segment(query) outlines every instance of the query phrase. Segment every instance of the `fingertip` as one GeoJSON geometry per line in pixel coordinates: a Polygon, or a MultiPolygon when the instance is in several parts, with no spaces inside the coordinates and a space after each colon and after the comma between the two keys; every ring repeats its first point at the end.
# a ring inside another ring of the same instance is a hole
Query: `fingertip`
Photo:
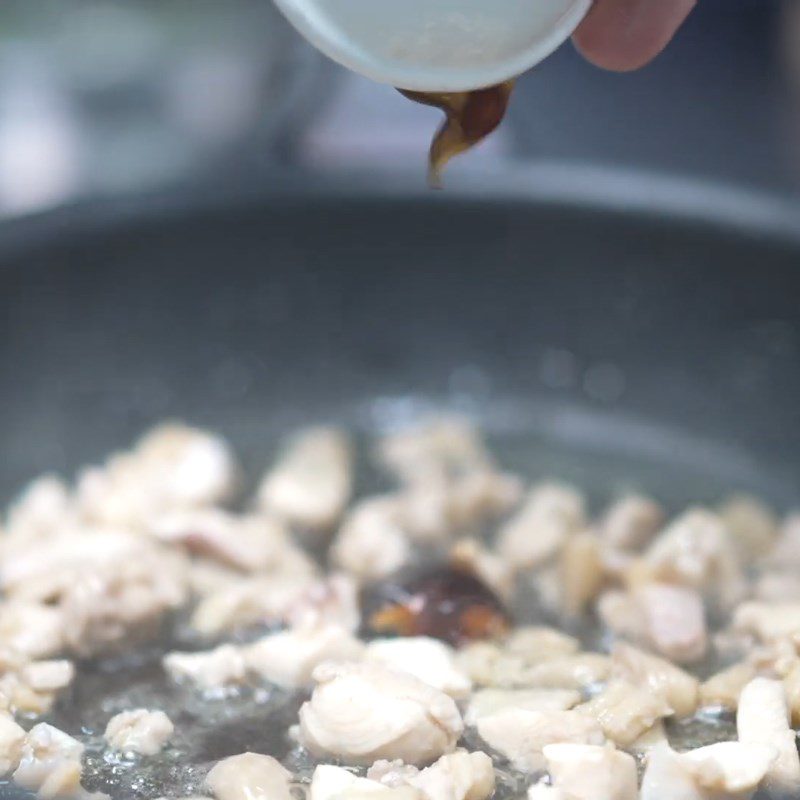
{"type": "Polygon", "coordinates": [[[604,69],[621,72],[636,70],[647,64],[665,48],[696,4],[696,0],[596,0],[588,15],[573,36],[574,45],[588,61],[604,69]]]}

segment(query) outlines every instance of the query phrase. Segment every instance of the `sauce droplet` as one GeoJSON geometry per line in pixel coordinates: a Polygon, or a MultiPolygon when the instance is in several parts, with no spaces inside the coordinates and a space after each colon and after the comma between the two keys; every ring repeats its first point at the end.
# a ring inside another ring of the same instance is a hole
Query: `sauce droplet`
{"type": "Polygon", "coordinates": [[[408,572],[382,582],[373,588],[373,595],[369,604],[373,610],[367,616],[368,632],[374,635],[429,636],[457,645],[476,640],[500,637],[508,632],[511,618],[500,600],[471,572],[459,566],[436,565],[408,572]]]}
{"type": "Polygon", "coordinates": [[[445,114],[445,119],[433,138],[429,154],[428,180],[432,187],[441,189],[443,169],[452,158],[470,149],[483,140],[497,128],[505,116],[515,81],[511,80],[491,87],[466,92],[434,93],[398,90],[406,97],[415,102],[441,109],[445,114]]]}

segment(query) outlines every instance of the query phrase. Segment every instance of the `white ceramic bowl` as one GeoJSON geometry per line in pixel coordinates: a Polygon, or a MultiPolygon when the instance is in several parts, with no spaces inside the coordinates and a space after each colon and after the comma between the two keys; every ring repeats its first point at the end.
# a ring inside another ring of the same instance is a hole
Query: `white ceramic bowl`
{"type": "Polygon", "coordinates": [[[274,0],[296,29],[322,52],[341,64],[378,82],[416,91],[466,91],[500,83],[523,73],[549,55],[571,35],[590,7],[592,0],[274,0]]]}

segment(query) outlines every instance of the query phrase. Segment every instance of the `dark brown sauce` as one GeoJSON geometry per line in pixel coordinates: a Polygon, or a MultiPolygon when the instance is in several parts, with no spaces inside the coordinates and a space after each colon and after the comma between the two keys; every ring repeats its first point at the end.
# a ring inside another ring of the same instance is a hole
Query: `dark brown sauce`
{"type": "Polygon", "coordinates": [[[471,572],[458,565],[434,565],[410,570],[388,579],[373,587],[365,599],[367,627],[366,633],[373,636],[427,636],[439,639],[454,645],[461,645],[471,641],[496,638],[507,633],[511,625],[510,615],[497,596],[471,572]]]}
{"type": "Polygon", "coordinates": [[[442,184],[442,174],[445,166],[452,158],[470,149],[487,137],[499,126],[505,116],[515,81],[511,80],[498,85],[468,92],[434,93],[398,90],[405,96],[415,102],[441,109],[445,114],[445,120],[434,136],[429,153],[429,165],[428,180],[433,187],[440,188],[442,184]]]}

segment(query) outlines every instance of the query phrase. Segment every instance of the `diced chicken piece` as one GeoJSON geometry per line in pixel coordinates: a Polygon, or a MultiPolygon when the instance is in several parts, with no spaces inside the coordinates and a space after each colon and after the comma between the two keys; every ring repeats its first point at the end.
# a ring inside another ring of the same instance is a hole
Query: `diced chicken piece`
{"type": "Polygon", "coordinates": [[[418,790],[420,797],[426,800],[484,800],[493,793],[495,785],[495,776],[491,758],[483,752],[478,751],[470,753],[465,750],[457,750],[452,753],[444,755],[431,766],[421,770],[397,760],[393,761],[378,761],[367,771],[367,778],[382,787],[395,788],[407,786],[418,790]]]}
{"type": "Polygon", "coordinates": [[[749,800],[762,781],[774,755],[774,751],[759,745],[750,745],[737,742],[723,742],[681,754],[675,752],[665,743],[660,744],[649,753],[641,787],[640,800],[734,800],[749,800]]]}
{"type": "Polygon", "coordinates": [[[461,539],[450,549],[450,560],[454,565],[466,569],[474,574],[500,597],[506,602],[510,601],[515,587],[516,568],[504,559],[486,548],[477,539],[461,539]]]}
{"type": "Polygon", "coordinates": [[[564,656],[575,655],[580,649],[580,642],[575,638],[553,628],[541,626],[522,626],[515,629],[505,642],[505,646],[509,653],[522,656],[528,664],[532,664],[564,656]]]}
{"type": "Polygon", "coordinates": [[[369,499],[357,504],[347,515],[331,548],[330,555],[332,562],[358,579],[366,581],[380,579],[396,571],[406,564],[411,557],[411,548],[407,533],[402,526],[402,505],[396,497],[388,496],[369,499]]]}
{"type": "Polygon", "coordinates": [[[45,658],[56,654],[64,648],[64,614],[59,608],[42,605],[35,603],[10,600],[0,603],[0,645],[24,654],[32,658],[45,658]]]}
{"type": "Polygon", "coordinates": [[[697,784],[687,765],[680,755],[665,742],[658,745],[648,753],[640,791],[640,800],[664,800],[669,797],[678,800],[711,800],[697,784]]]}
{"type": "Polygon", "coordinates": [[[21,627],[23,642],[8,643],[34,656],[51,654],[65,648],[87,655],[116,643],[157,623],[166,612],[184,603],[188,594],[188,561],[183,555],[141,536],[112,530],[84,528],[78,531],[64,530],[48,537],[46,546],[15,548],[13,552],[7,551],[0,567],[0,578],[14,608],[8,617],[8,626],[4,625],[5,617],[0,613],[0,629],[21,627]],[[45,643],[32,646],[28,641],[44,635],[45,643]]]}
{"type": "Polygon", "coordinates": [[[206,785],[217,800],[277,800],[292,800],[290,781],[292,776],[277,760],[270,756],[247,752],[220,760],[209,772],[206,778],[206,785]]]}
{"type": "Polygon", "coordinates": [[[82,744],[64,732],[46,723],[41,723],[34,726],[25,736],[21,746],[19,765],[13,774],[13,780],[18,786],[36,792],[41,798],[74,797],[84,795],[80,784],[81,770],[81,757],[84,749],[82,744]]]}
{"type": "Polygon", "coordinates": [[[219,591],[228,589],[242,580],[242,575],[240,571],[223,565],[213,560],[200,557],[196,557],[191,560],[188,577],[191,594],[198,597],[204,597],[219,591]]]}
{"type": "Polygon", "coordinates": [[[81,764],[77,761],[64,761],[53,768],[36,792],[38,798],[45,800],[52,798],[69,798],[69,800],[76,800],[95,796],[84,791],[80,783],[81,775],[81,764]]]}
{"type": "Polygon", "coordinates": [[[191,617],[192,627],[200,633],[209,636],[259,623],[276,622],[289,618],[315,581],[312,575],[279,573],[273,576],[262,576],[243,579],[211,594],[201,600],[191,617]]]}
{"type": "Polygon", "coordinates": [[[159,546],[153,546],[138,553],[135,560],[122,562],[113,570],[82,573],[61,599],[61,607],[64,617],[64,638],[69,649],[79,655],[86,656],[105,651],[122,643],[130,644],[131,639],[153,634],[166,613],[183,605],[187,598],[187,563],[183,555],[159,546]]]}
{"type": "Polygon", "coordinates": [[[300,688],[311,683],[314,669],[320,664],[327,661],[339,662],[359,660],[364,653],[364,645],[347,630],[331,623],[290,629],[271,634],[244,648],[243,653],[247,669],[264,679],[285,688],[300,688]]]}
{"type": "Polygon", "coordinates": [[[771,603],[747,602],[740,605],[733,614],[733,628],[735,632],[755,634],[762,642],[773,642],[780,639],[790,638],[800,632],[800,603],[771,603]]]}
{"type": "MultiPolygon", "coordinates": [[[[457,659],[459,665],[477,685],[504,688],[534,687],[556,689],[579,689],[607,678],[611,670],[611,659],[607,656],[595,653],[579,653],[561,656],[550,650],[550,656],[541,659],[529,658],[492,643],[481,642],[470,645],[459,652],[457,659]]],[[[527,649],[527,644],[533,641],[534,633],[526,643],[525,652],[536,652],[527,649]]],[[[516,645],[521,648],[522,639],[516,645]]]]}
{"type": "Polygon", "coordinates": [[[476,428],[464,419],[449,417],[391,434],[381,440],[378,447],[378,456],[382,463],[404,483],[414,485],[444,478],[449,478],[469,472],[491,468],[491,460],[476,428]]]}
{"type": "Polygon", "coordinates": [[[658,537],[648,551],[647,555],[648,561],[658,569],[662,579],[682,583],[690,586],[699,587],[715,578],[715,564],[721,550],[725,548],[727,532],[721,519],[715,514],[704,509],[690,509],[673,521],[658,537]]]}
{"type": "Polygon", "coordinates": [[[9,673],[0,677],[0,707],[4,713],[18,713],[43,714],[50,710],[55,699],[55,694],[46,692],[36,692],[22,682],[17,673],[9,673]]]}
{"type": "Polygon", "coordinates": [[[19,672],[20,678],[28,687],[37,692],[55,692],[70,685],[74,678],[75,670],[73,663],[66,660],[51,660],[49,661],[36,661],[25,664],[19,672]]]}
{"type": "Polygon", "coordinates": [[[603,744],[606,739],[599,724],[589,716],[573,710],[532,711],[519,709],[508,709],[477,719],[476,729],[481,738],[492,748],[510,760],[516,768],[525,771],[536,771],[544,768],[543,749],[546,745],[560,743],[603,744]]]}
{"type": "Polygon", "coordinates": [[[397,496],[399,504],[401,527],[411,539],[420,543],[437,544],[448,540],[456,528],[456,509],[453,502],[452,483],[448,480],[442,477],[423,482],[416,483],[397,496]]]}
{"type": "Polygon", "coordinates": [[[737,729],[740,743],[772,747],[777,754],[777,759],[770,764],[767,774],[766,783],[771,790],[780,793],[794,793],[800,791],[800,764],[795,733],[790,726],[790,716],[785,689],[780,681],[757,677],[745,686],[740,695],[737,716],[737,729]]]}
{"type": "Polygon", "coordinates": [[[586,652],[568,656],[550,659],[538,664],[529,667],[526,674],[526,686],[559,689],[582,689],[603,681],[607,679],[611,671],[611,659],[604,654],[586,652]]]}
{"type": "Polygon", "coordinates": [[[295,627],[328,624],[336,625],[354,634],[360,628],[361,618],[358,584],[348,575],[334,573],[323,579],[310,584],[304,593],[292,607],[287,616],[288,622],[295,627]]]}
{"type": "Polygon", "coordinates": [[[787,517],[781,526],[778,538],[763,560],[769,566],[787,570],[794,570],[800,567],[800,513],[796,513],[787,517]]]}
{"type": "Polygon", "coordinates": [[[464,717],[466,725],[475,726],[479,719],[509,709],[532,710],[536,711],[567,710],[577,705],[581,699],[580,693],[575,690],[545,689],[520,689],[514,690],[492,689],[482,689],[471,695],[464,717]]]}
{"type": "Polygon", "coordinates": [[[721,742],[690,751],[682,755],[682,760],[699,786],[708,791],[712,792],[714,797],[727,793],[732,797],[750,796],[759,786],[769,772],[775,758],[775,750],[769,746],[739,742],[721,742]]]}
{"type": "Polygon", "coordinates": [[[559,560],[558,558],[554,558],[544,566],[537,568],[529,578],[530,584],[535,591],[538,598],[538,604],[548,615],[558,617],[563,615],[562,603],[563,599],[563,591],[559,560]]]}
{"type": "Polygon", "coordinates": [[[703,707],[722,707],[729,710],[734,710],[738,707],[739,697],[743,688],[756,676],[757,671],[755,666],[748,662],[739,662],[716,673],[704,681],[700,688],[700,702],[703,707]]]}
{"type": "Polygon", "coordinates": [[[6,776],[18,766],[22,753],[22,746],[27,732],[15,721],[12,715],[2,712],[0,716],[0,777],[6,776]]]}
{"type": "Polygon", "coordinates": [[[103,736],[111,748],[125,753],[130,752],[151,756],[159,752],[174,732],[174,725],[166,714],[161,710],[151,711],[143,708],[119,713],[110,719],[103,736]]]}
{"type": "Polygon", "coordinates": [[[368,644],[365,655],[367,661],[410,674],[439,690],[457,699],[465,697],[470,693],[472,686],[471,679],[456,665],[455,650],[442,642],[428,637],[404,637],[392,639],[377,639],[368,644]]]}
{"type": "Polygon", "coordinates": [[[789,705],[792,726],[796,728],[800,725],[800,660],[795,660],[788,668],[785,672],[782,677],[788,705],[789,705]]]}
{"type": "Polygon", "coordinates": [[[637,800],[638,790],[636,762],[629,754],[617,750],[611,745],[604,746],[563,743],[548,745],[542,749],[553,784],[575,800],[637,800]]]}
{"type": "Polygon", "coordinates": [[[532,489],[521,508],[499,531],[498,546],[500,554],[519,568],[533,568],[541,566],[557,555],[569,536],[585,526],[584,500],[573,488],[557,485],[542,485],[532,489]]]}
{"type": "Polygon", "coordinates": [[[601,550],[602,566],[607,582],[617,585],[622,584],[628,588],[632,588],[645,582],[652,580],[652,571],[646,565],[643,557],[631,550],[624,550],[604,543],[601,550]],[[647,577],[640,579],[641,564],[645,566],[647,577]]]}
{"type": "Polygon", "coordinates": [[[657,577],[667,583],[677,583],[708,593],[724,608],[728,608],[740,600],[745,592],[746,585],[732,539],[720,516],[703,509],[690,509],[673,522],[653,543],[646,554],[647,562],[654,570],[657,577]]]}
{"type": "Polygon", "coordinates": [[[611,547],[626,550],[639,550],[649,543],[663,522],[665,513],[657,503],[649,498],[637,495],[630,495],[617,500],[606,511],[600,525],[601,536],[611,547]]]}
{"type": "Polygon", "coordinates": [[[654,748],[663,743],[667,743],[668,739],[665,726],[663,720],[658,720],[654,725],[639,736],[628,746],[627,750],[635,755],[645,756],[651,752],[654,748]]]}
{"type": "Polygon", "coordinates": [[[615,677],[646,688],[655,695],[662,698],[678,717],[690,716],[697,708],[699,696],[699,681],[693,676],[668,661],[645,652],[627,644],[619,643],[614,648],[612,655],[613,673],[615,677]]]}
{"type": "Polygon", "coordinates": [[[35,538],[50,534],[55,530],[64,525],[65,519],[70,519],[74,514],[73,504],[66,485],[60,478],[54,475],[44,475],[31,482],[14,501],[8,511],[6,523],[7,536],[20,540],[35,538]]]}
{"type": "Polygon", "coordinates": [[[342,431],[332,428],[311,428],[297,436],[276,464],[265,476],[258,490],[258,502],[262,508],[302,528],[316,530],[329,530],[338,521],[350,498],[353,480],[351,445],[342,431]]]}
{"type": "Polygon", "coordinates": [[[651,584],[641,588],[637,593],[644,612],[649,640],[658,652],[678,663],[688,663],[702,658],[708,648],[705,615],[702,599],[695,590],[655,584],[651,584]]]}
{"type": "Polygon", "coordinates": [[[384,796],[389,792],[389,787],[374,779],[360,777],[349,770],[339,766],[331,765],[319,765],[314,770],[309,790],[309,800],[343,800],[353,793],[358,793],[361,797],[373,794],[384,796]]]}
{"type": "Polygon", "coordinates": [[[81,511],[89,520],[113,525],[140,526],[167,510],[213,505],[229,497],[236,483],[236,469],[231,452],[223,440],[206,432],[180,425],[166,425],[153,430],[140,441],[132,452],[114,456],[103,467],[86,470],[79,479],[77,493],[81,511]]]}
{"type": "Polygon", "coordinates": [[[753,590],[753,596],[756,600],[768,603],[800,603],[800,577],[793,567],[791,571],[785,571],[777,569],[763,573],[756,580],[753,590]]]}
{"type": "Polygon", "coordinates": [[[134,452],[145,470],[164,481],[162,489],[176,505],[195,505],[214,504],[226,499],[235,485],[236,466],[228,443],[218,436],[203,430],[183,425],[173,424],[158,427],[146,434],[137,444],[134,452]]]}
{"type": "Polygon", "coordinates": [[[491,758],[483,752],[468,752],[463,749],[440,757],[433,765],[420,771],[418,775],[410,779],[410,785],[420,790],[427,800],[485,800],[493,794],[495,787],[495,775],[491,758]]]}
{"type": "Polygon", "coordinates": [[[703,601],[695,590],[682,587],[651,583],[640,587],[632,592],[609,591],[600,598],[597,609],[602,620],[618,636],[646,644],[673,661],[683,663],[699,660],[705,654],[708,644],[703,601]]]}
{"type": "Polygon", "coordinates": [[[767,644],[751,647],[747,659],[756,669],[760,675],[783,677],[798,663],[798,656],[796,646],[796,641],[793,637],[783,639],[777,639],[767,644]]]}
{"type": "Polygon", "coordinates": [[[333,755],[353,764],[370,764],[379,758],[400,759],[409,764],[425,764],[454,749],[463,729],[461,716],[452,698],[408,674],[373,664],[352,664],[348,665],[322,665],[315,670],[314,677],[317,685],[310,699],[300,709],[300,740],[316,755],[333,755]]]}
{"type": "Polygon", "coordinates": [[[494,643],[486,642],[476,642],[468,645],[458,652],[456,659],[459,668],[476,684],[480,686],[505,687],[517,687],[526,685],[529,668],[522,656],[511,654],[503,648],[494,643]]]}
{"type": "Polygon", "coordinates": [[[580,533],[569,538],[562,548],[559,564],[560,610],[567,616],[577,616],[582,614],[599,593],[605,579],[600,540],[593,533],[580,533]]]}
{"type": "Polygon", "coordinates": [[[240,649],[232,645],[222,645],[212,650],[194,653],[172,652],[163,657],[163,667],[173,679],[179,681],[189,681],[206,690],[212,690],[229,685],[244,682],[247,670],[245,659],[240,649]]]}
{"type": "Polygon", "coordinates": [[[113,529],[83,527],[80,531],[60,530],[48,536],[46,547],[32,547],[26,542],[21,542],[20,546],[8,547],[0,565],[0,577],[4,590],[13,596],[31,600],[51,601],[58,598],[75,579],[76,574],[80,571],[83,577],[88,571],[107,572],[119,569],[121,563],[129,560],[145,558],[156,549],[151,543],[142,540],[140,536],[113,529]],[[34,594],[40,585],[47,585],[51,595],[39,596],[34,594]]]}
{"type": "Polygon", "coordinates": [[[6,670],[0,677],[0,698],[5,709],[14,712],[41,714],[49,711],[59,690],[69,685],[74,676],[74,667],[69,661],[39,661],[7,666],[6,670]]]}
{"type": "Polygon", "coordinates": [[[24,642],[8,643],[24,649],[34,656],[48,655],[64,649],[87,655],[110,648],[123,640],[151,632],[167,612],[183,604],[188,597],[188,560],[181,554],[143,537],[111,530],[85,528],[79,531],[62,531],[48,538],[47,545],[5,554],[0,571],[2,581],[15,606],[14,613],[10,614],[9,627],[21,624],[24,642]],[[45,643],[32,645],[28,641],[46,633],[45,643]],[[18,610],[17,601],[26,607],[24,612],[18,610]],[[35,615],[35,621],[21,621],[35,615]]]}
{"type": "Polygon", "coordinates": [[[543,782],[539,782],[531,786],[527,792],[527,800],[571,800],[562,790],[549,784],[543,782]]]}
{"type": "Polygon", "coordinates": [[[449,501],[449,512],[451,528],[458,530],[470,527],[474,527],[488,519],[495,518],[512,510],[522,499],[524,492],[522,481],[516,476],[488,469],[472,470],[455,479],[450,486],[449,501]]]}
{"type": "Polygon", "coordinates": [[[276,519],[263,516],[238,516],[217,508],[206,508],[174,511],[161,516],[154,521],[151,527],[152,534],[164,542],[183,546],[191,553],[213,559],[223,564],[244,572],[262,572],[280,567],[286,550],[294,547],[283,524],[276,519]]]}
{"type": "Polygon", "coordinates": [[[407,785],[420,774],[420,769],[412,765],[407,765],[401,760],[396,760],[391,761],[385,760],[378,760],[367,770],[366,777],[387,787],[396,787],[407,785]]]}
{"type": "MultiPolygon", "coordinates": [[[[381,786],[380,796],[381,800],[425,800],[425,796],[420,791],[409,785],[402,785],[404,786],[392,787],[381,786]]],[[[364,789],[362,784],[358,784],[346,790],[343,794],[339,795],[339,800],[372,800],[375,796],[375,787],[371,787],[367,790],[364,789]]]]}
{"type": "Polygon", "coordinates": [[[522,484],[516,477],[488,470],[470,472],[452,479],[440,478],[413,485],[401,494],[403,527],[414,540],[425,542],[437,542],[447,539],[455,533],[476,528],[487,520],[494,518],[512,509],[518,502],[523,492],[522,484]]]}
{"type": "Polygon", "coordinates": [[[596,721],[602,729],[606,737],[621,747],[627,747],[655,724],[658,720],[671,715],[672,711],[660,694],[654,692],[648,687],[638,686],[622,680],[616,680],[609,683],[603,691],[592,699],[576,708],[576,713],[581,713],[596,721]]]}
{"type": "Polygon", "coordinates": [[[715,655],[725,663],[732,663],[749,657],[753,650],[760,644],[754,635],[735,631],[730,627],[718,631],[713,634],[712,641],[715,655]]]}
{"type": "Polygon", "coordinates": [[[726,500],[720,507],[719,512],[742,559],[746,562],[761,557],[770,551],[778,538],[778,522],[774,514],[764,503],[753,497],[745,495],[734,495],[726,500]]]}
{"type": "Polygon", "coordinates": [[[634,593],[621,590],[610,590],[603,593],[599,598],[596,604],[596,611],[602,623],[618,637],[635,641],[647,641],[646,621],[642,607],[634,593]]]}
{"type": "Polygon", "coordinates": [[[16,650],[6,647],[0,647],[0,673],[8,674],[10,672],[20,672],[27,664],[31,663],[28,656],[16,650]]]}

